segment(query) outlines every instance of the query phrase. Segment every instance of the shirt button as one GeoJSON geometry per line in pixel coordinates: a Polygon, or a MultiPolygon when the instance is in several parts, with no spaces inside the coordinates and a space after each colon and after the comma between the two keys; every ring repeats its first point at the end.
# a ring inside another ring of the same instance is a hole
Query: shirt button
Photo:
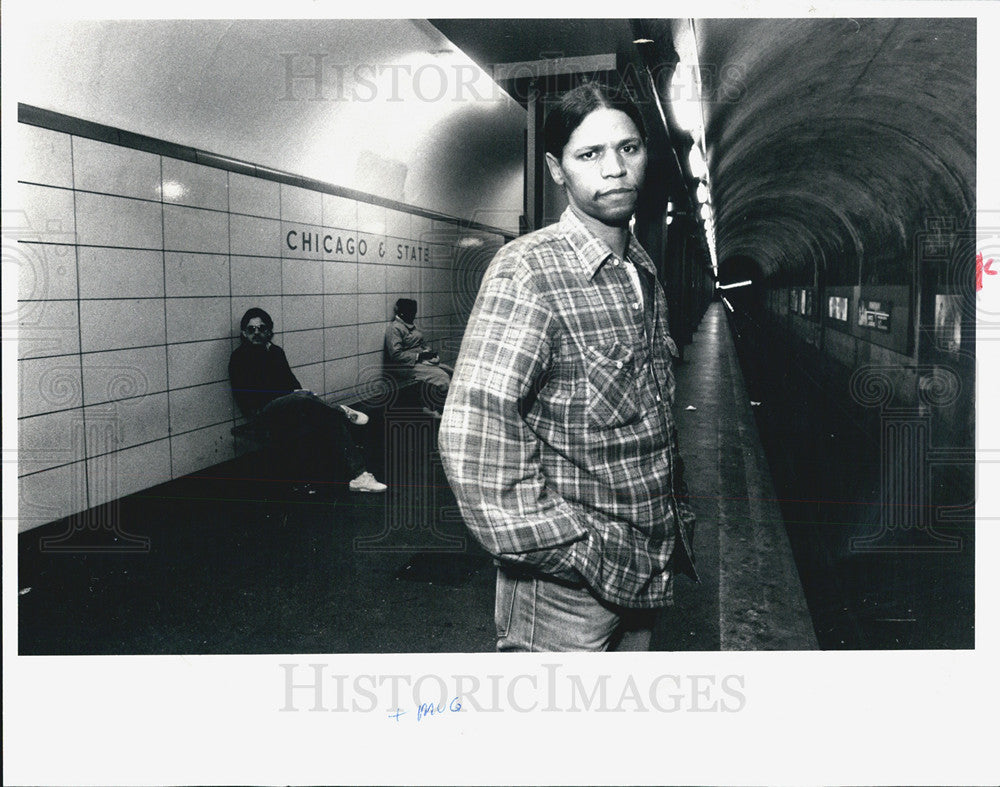
{"type": "Polygon", "coordinates": [[[613,265],[615,266],[619,266],[620,264],[619,260],[615,259],[613,261],[613,265]]]}
{"type": "Polygon", "coordinates": [[[623,362],[619,360],[619,361],[616,362],[616,366],[618,369],[622,369],[623,367],[623,362]]]}
{"type": "Polygon", "coordinates": [[[633,302],[632,307],[634,310],[638,310],[640,308],[638,302],[633,302]]]}
{"type": "Polygon", "coordinates": [[[659,402],[661,401],[661,396],[659,395],[656,396],[656,401],[659,402]]]}

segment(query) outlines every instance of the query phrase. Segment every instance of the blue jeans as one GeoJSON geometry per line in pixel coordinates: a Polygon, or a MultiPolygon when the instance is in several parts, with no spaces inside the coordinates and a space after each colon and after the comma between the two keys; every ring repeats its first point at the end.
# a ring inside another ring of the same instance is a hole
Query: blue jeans
{"type": "Polygon", "coordinates": [[[658,610],[630,609],[614,606],[597,598],[588,588],[501,566],[497,573],[495,619],[497,631],[497,650],[503,652],[603,651],[644,651],[649,649],[653,624],[658,610]]]}

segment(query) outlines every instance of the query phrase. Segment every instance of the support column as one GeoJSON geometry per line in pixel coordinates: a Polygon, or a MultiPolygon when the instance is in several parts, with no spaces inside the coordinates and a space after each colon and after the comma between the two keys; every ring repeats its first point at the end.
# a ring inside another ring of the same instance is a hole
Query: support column
{"type": "Polygon", "coordinates": [[[526,151],[525,214],[529,231],[540,229],[544,219],[544,194],[545,172],[543,127],[544,123],[544,98],[536,81],[532,80],[529,87],[527,123],[526,151]]]}

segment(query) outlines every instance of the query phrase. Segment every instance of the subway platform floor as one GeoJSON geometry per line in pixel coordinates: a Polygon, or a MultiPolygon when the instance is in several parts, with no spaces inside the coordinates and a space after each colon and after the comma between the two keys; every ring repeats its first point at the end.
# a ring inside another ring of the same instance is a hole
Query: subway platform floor
{"type": "MultiPolygon", "coordinates": [[[[264,459],[259,452],[144,491],[107,506],[19,534],[18,631],[21,655],[447,652],[485,652],[493,649],[493,563],[466,535],[433,447],[436,425],[418,413],[388,415],[374,407],[364,434],[372,471],[391,486],[384,495],[350,493],[344,483],[321,484],[315,496],[296,493],[288,482],[263,479],[264,459]]],[[[815,649],[817,643],[726,322],[717,304],[710,308],[677,370],[676,418],[693,504],[699,520],[695,543],[701,583],[680,576],[675,584],[675,603],[661,612],[653,636],[653,650],[730,650],[815,649]]]]}

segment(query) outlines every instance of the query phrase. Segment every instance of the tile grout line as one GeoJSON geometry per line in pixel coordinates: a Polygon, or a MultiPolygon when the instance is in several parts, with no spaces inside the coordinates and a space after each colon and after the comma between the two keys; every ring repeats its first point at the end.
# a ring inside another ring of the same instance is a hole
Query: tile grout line
{"type": "MultiPolygon", "coordinates": [[[[84,353],[81,341],[75,353],[81,379],[80,386],[81,398],[80,407],[85,420],[84,405],[86,401],[86,391],[83,382],[83,356],[96,359],[106,353],[128,351],[134,352],[146,348],[163,353],[166,387],[157,394],[167,394],[166,408],[167,412],[167,428],[165,437],[136,444],[136,446],[156,442],[160,439],[169,439],[168,458],[172,478],[173,474],[173,436],[174,438],[172,419],[176,414],[171,406],[172,392],[224,382],[224,379],[198,383],[175,389],[171,381],[171,363],[169,359],[169,348],[175,344],[187,345],[206,344],[213,341],[232,341],[232,334],[215,339],[200,339],[178,342],[171,342],[168,337],[169,321],[169,299],[168,286],[169,272],[166,265],[167,259],[172,254],[168,250],[165,236],[166,216],[170,214],[170,203],[164,202],[162,192],[167,163],[161,154],[158,158],[160,174],[160,187],[161,191],[159,200],[143,200],[136,198],[124,197],[120,198],[151,203],[158,202],[160,206],[160,223],[161,237],[159,247],[147,250],[159,253],[161,260],[162,295],[157,297],[162,298],[164,337],[163,343],[142,346],[134,348],[122,347],[114,347],[89,353],[84,353]]],[[[73,242],[74,260],[77,276],[75,297],[67,300],[77,305],[77,319],[78,337],[82,337],[82,304],[91,301],[116,300],[142,301],[155,299],[140,297],[134,298],[86,299],[82,298],[81,262],[80,249],[85,248],[105,249],[120,248],[73,242]]],[[[394,269],[411,270],[417,274],[419,281],[426,280],[430,277],[436,280],[438,276],[445,276],[450,269],[447,264],[431,265],[425,263],[416,265],[395,265],[393,261],[377,260],[376,262],[383,271],[379,272],[387,273],[394,269]]],[[[227,172],[227,217],[228,237],[227,252],[228,274],[228,293],[230,325],[232,331],[232,306],[234,299],[232,252],[233,246],[231,203],[231,195],[228,184],[233,173],[227,172]]],[[[349,327],[354,329],[351,343],[354,351],[352,355],[344,356],[345,359],[356,358],[363,355],[370,363],[377,363],[378,349],[361,354],[360,331],[367,326],[383,325],[386,316],[382,314],[382,319],[361,323],[358,316],[349,327]]],[[[324,334],[322,338],[323,356],[322,362],[326,364],[341,359],[326,359],[328,343],[325,333],[328,327],[327,322],[331,317],[325,299],[321,306],[321,317],[324,334]]],[[[89,507],[90,501],[89,473],[90,468],[86,466],[86,460],[90,458],[87,453],[95,447],[89,445],[94,439],[88,440],[84,426],[84,442],[83,459],[85,463],[85,474],[86,500],[89,507]]],[[[351,277],[355,284],[354,292],[336,293],[347,297],[359,295],[358,288],[362,279],[359,260],[355,259],[345,264],[354,264],[351,277]]],[[[83,193],[87,190],[76,189],[74,168],[71,190],[73,197],[73,214],[74,226],[78,226],[77,215],[85,206],[77,198],[78,193],[83,193]]],[[[384,308],[388,303],[389,290],[388,275],[377,292],[369,293],[381,300],[381,304],[384,308]]],[[[286,292],[287,284],[282,271],[279,297],[283,300],[292,297],[286,292]]],[[[431,319],[435,323],[448,322],[457,315],[436,315],[431,319]]],[[[413,238],[412,223],[415,215],[405,214],[411,221],[410,237],[401,239],[414,243],[421,243],[419,238],[413,238]]],[[[67,134],[70,138],[71,167],[74,167],[75,154],[79,152],[74,150],[72,136],[67,134]]],[[[338,388],[337,393],[341,395],[356,393],[355,389],[350,386],[346,388],[338,388]]],[[[50,356],[41,356],[21,359],[26,361],[58,358],[61,354],[50,356]]],[[[351,199],[352,208],[356,217],[362,204],[351,199]]],[[[217,255],[218,252],[195,251],[189,253],[201,255],[217,255]]],[[[326,291],[324,273],[324,285],[321,292],[317,294],[325,298],[331,294],[326,291]]],[[[320,222],[325,221],[325,211],[321,200],[320,222]]],[[[95,406],[116,403],[118,398],[106,402],[94,403],[95,406]]],[[[31,416],[21,416],[27,418],[61,411],[55,410],[44,413],[36,413],[31,416]]],[[[191,206],[190,211],[204,210],[197,206],[191,206]]],[[[429,297],[428,293],[420,292],[420,296],[423,302],[425,296],[429,297]]],[[[441,290],[442,295],[450,294],[450,289],[441,290]]],[[[302,328],[295,332],[300,333],[313,329],[302,328]]],[[[230,413],[236,412],[230,401],[230,413]]],[[[453,269],[454,266],[453,255],[449,260],[453,269]]],[[[279,183],[279,213],[281,204],[280,189],[279,183]]],[[[384,206],[380,206],[383,212],[390,210],[384,206]]],[[[326,259],[319,261],[325,268],[326,259]]],[[[385,235],[386,240],[397,237],[385,235]]],[[[327,388],[326,380],[324,376],[324,388],[327,388]]],[[[186,429],[185,434],[192,431],[199,431],[186,429]]],[[[441,244],[442,248],[446,248],[448,244],[441,244]]],[[[301,366],[312,366],[315,364],[304,364],[301,366]]],[[[411,275],[408,280],[412,283],[413,278],[411,275]]],[[[365,331],[369,334],[374,334],[374,331],[365,331]]],[[[142,397],[128,397],[133,400],[142,397]]],[[[80,237],[77,231],[75,240],[80,237]]],[[[67,245],[65,244],[47,244],[51,245],[67,245]]],[[[178,300],[185,296],[177,296],[178,300]]],[[[310,260],[310,258],[296,258],[310,260]]],[[[437,259],[437,253],[433,257],[437,259]]]]}
{"type": "MultiPolygon", "coordinates": [[[[323,293],[322,312],[322,326],[323,326],[321,343],[322,347],[323,371],[323,397],[329,396],[329,382],[327,378],[328,359],[327,358],[326,337],[328,325],[327,306],[327,292],[326,279],[327,265],[325,260],[320,262],[321,268],[321,277],[323,293]]],[[[323,195],[319,193],[320,209],[319,217],[321,227],[325,220],[325,211],[323,195]]]]}
{"type": "MultiPolygon", "coordinates": [[[[157,443],[171,440],[174,435],[167,435],[147,440],[143,440],[119,449],[115,449],[99,454],[95,454],[92,458],[99,458],[119,453],[123,451],[150,445],[157,443]]],[[[66,462],[23,474],[19,474],[18,478],[25,478],[81,463],[85,460],[71,460],[66,462]]],[[[230,420],[223,420],[178,432],[176,436],[184,436],[230,424],[230,420]]]]}
{"type": "MultiPolygon", "coordinates": [[[[79,257],[79,248],[74,243],[74,259],[76,275],[76,291],[78,358],[80,373],[80,401],[82,432],[84,503],[83,511],[90,510],[90,471],[87,440],[87,420],[85,404],[86,399],[83,366],[82,307],[79,257]]],[[[73,136],[69,134],[70,152],[70,168],[73,203],[73,237],[75,241],[79,238],[78,227],[75,173],[75,162],[73,136]]]]}
{"type": "Polygon", "coordinates": [[[169,478],[174,480],[173,449],[173,428],[171,406],[171,395],[168,324],[167,301],[166,262],[165,213],[165,208],[162,200],[163,182],[163,156],[159,155],[160,179],[159,187],[160,191],[161,249],[163,300],[163,312],[164,342],[163,346],[165,379],[167,394],[167,427],[168,469],[169,478]]]}

